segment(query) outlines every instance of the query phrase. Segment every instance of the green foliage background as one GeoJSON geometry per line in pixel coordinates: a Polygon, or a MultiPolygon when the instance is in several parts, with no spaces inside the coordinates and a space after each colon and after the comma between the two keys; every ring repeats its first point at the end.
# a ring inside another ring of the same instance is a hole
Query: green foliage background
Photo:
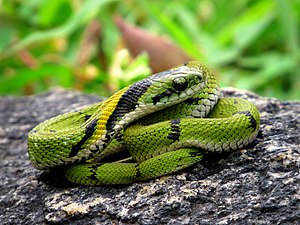
{"type": "MultiPolygon", "coordinates": [[[[113,21],[114,15],[121,15],[126,21],[139,26],[155,34],[169,38],[193,58],[202,61],[219,74],[221,85],[251,90],[261,95],[275,97],[281,99],[300,99],[300,39],[299,35],[300,15],[300,0],[201,0],[197,1],[185,0],[163,1],[129,0],[125,1],[109,0],[21,0],[1,0],[0,9],[0,94],[4,95],[9,94],[19,95],[37,93],[47,89],[51,86],[59,86],[76,89],[79,77],[74,76],[79,70],[93,70],[93,79],[87,81],[79,88],[85,92],[91,92],[107,96],[111,94],[108,86],[112,75],[109,70],[114,57],[118,54],[116,46],[120,39],[120,35],[113,21]],[[86,27],[93,19],[101,22],[102,40],[96,48],[101,48],[108,65],[104,67],[101,63],[96,53],[92,54],[88,65],[84,68],[78,67],[76,60],[82,35],[86,27]],[[21,60],[19,52],[24,48],[34,60],[34,66],[30,67],[21,60]]],[[[136,64],[124,63],[123,68],[130,67],[130,70],[124,69],[124,74],[134,71],[139,77],[139,71],[147,75],[146,69],[135,69],[147,67],[147,57],[142,57],[136,64]]],[[[120,87],[129,84],[132,80],[120,80],[120,87]]]]}

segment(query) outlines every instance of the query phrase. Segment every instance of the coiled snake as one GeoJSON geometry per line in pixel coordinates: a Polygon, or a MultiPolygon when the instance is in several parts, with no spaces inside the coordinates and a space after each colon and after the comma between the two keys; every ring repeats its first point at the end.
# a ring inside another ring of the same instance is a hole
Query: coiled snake
{"type": "Polygon", "coordinates": [[[59,115],[40,124],[31,130],[28,136],[28,145],[29,157],[35,167],[39,169],[46,170],[56,167],[60,167],[69,181],[86,185],[119,184],[126,184],[154,178],[180,170],[201,161],[205,152],[220,152],[234,150],[244,147],[256,138],[260,123],[259,112],[255,106],[248,101],[238,98],[219,98],[220,94],[219,86],[214,75],[199,62],[192,61],[169,70],[152,75],[119,91],[103,102],[95,104],[77,111],[59,115]],[[129,152],[130,157],[123,159],[119,157],[122,151],[129,152]]]}

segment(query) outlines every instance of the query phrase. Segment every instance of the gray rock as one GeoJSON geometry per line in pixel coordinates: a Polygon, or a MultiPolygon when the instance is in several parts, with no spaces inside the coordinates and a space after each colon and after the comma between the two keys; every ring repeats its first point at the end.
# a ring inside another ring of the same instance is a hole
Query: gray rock
{"type": "Polygon", "coordinates": [[[29,130],[39,123],[48,118],[75,108],[99,101],[99,97],[83,95],[76,92],[55,89],[47,93],[36,96],[19,98],[15,97],[0,97],[0,220],[2,224],[300,224],[300,101],[281,101],[274,99],[260,97],[252,93],[233,89],[223,89],[223,95],[228,96],[235,96],[249,99],[258,107],[261,113],[261,130],[255,142],[246,148],[229,154],[215,155],[208,155],[203,162],[183,172],[146,182],[138,183],[126,186],[104,187],[88,187],[71,184],[65,181],[60,172],[49,174],[37,170],[32,167],[28,158],[26,141],[29,130]]]}

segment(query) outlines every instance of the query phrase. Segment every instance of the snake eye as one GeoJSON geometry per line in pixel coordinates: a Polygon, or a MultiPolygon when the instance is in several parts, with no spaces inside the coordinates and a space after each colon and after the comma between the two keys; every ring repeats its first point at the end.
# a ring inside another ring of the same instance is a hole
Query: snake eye
{"type": "Polygon", "coordinates": [[[172,83],[173,88],[177,91],[183,91],[188,87],[188,83],[186,79],[183,77],[177,77],[179,78],[175,78],[172,83]]]}
{"type": "Polygon", "coordinates": [[[203,78],[202,76],[197,76],[197,77],[200,82],[204,79],[203,78]]]}

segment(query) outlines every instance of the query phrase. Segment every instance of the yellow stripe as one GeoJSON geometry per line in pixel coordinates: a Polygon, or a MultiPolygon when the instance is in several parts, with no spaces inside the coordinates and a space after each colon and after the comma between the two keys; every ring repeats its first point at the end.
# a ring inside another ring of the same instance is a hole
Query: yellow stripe
{"type": "Polygon", "coordinates": [[[120,98],[129,87],[125,87],[113,95],[105,101],[103,103],[99,109],[99,114],[96,111],[95,115],[99,115],[97,125],[94,134],[90,139],[87,144],[91,144],[98,140],[104,135],[106,134],[106,125],[108,120],[110,116],[114,111],[115,110],[120,98]]]}

